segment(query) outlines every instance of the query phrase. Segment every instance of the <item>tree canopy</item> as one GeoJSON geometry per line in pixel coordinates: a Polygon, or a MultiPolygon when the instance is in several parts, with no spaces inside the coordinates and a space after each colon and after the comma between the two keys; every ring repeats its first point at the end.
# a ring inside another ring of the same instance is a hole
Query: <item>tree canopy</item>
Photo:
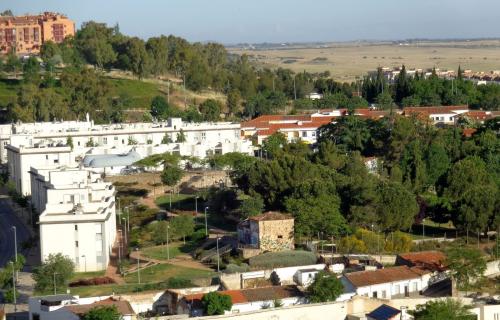
{"type": "Polygon", "coordinates": [[[309,300],[313,303],[318,303],[323,302],[334,301],[343,293],[344,289],[342,284],[335,274],[331,274],[324,271],[320,271],[316,276],[314,280],[307,289],[309,300]]]}

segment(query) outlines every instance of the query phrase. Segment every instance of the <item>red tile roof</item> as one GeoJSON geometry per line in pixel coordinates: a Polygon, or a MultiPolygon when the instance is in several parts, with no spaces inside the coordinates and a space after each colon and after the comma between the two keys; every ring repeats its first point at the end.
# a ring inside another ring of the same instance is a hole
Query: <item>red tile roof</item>
{"type": "Polygon", "coordinates": [[[414,279],[420,278],[420,276],[428,272],[424,270],[417,268],[411,268],[407,266],[397,266],[399,267],[394,267],[376,270],[374,271],[365,271],[357,272],[346,274],[346,278],[356,287],[362,287],[379,284],[414,279]]]}
{"type": "Polygon", "coordinates": [[[268,136],[281,130],[317,129],[322,126],[332,122],[337,117],[333,116],[323,116],[301,115],[264,115],[251,120],[241,123],[242,130],[254,128],[257,130],[257,135],[264,136],[268,136]]]}
{"type": "Polygon", "coordinates": [[[470,109],[466,106],[433,106],[429,107],[407,107],[403,109],[403,114],[408,115],[414,113],[436,114],[453,113],[454,113],[454,111],[462,110],[466,110],[470,109]]]}
{"type": "MultiPolygon", "coordinates": [[[[287,286],[276,286],[238,290],[217,291],[221,294],[230,296],[233,304],[239,304],[251,302],[272,300],[303,296],[303,294],[295,285],[291,285],[287,286]]],[[[193,304],[200,305],[202,299],[205,294],[202,293],[198,294],[187,295],[183,298],[188,302],[193,304]]]]}
{"type": "Polygon", "coordinates": [[[462,132],[462,135],[466,137],[471,137],[477,130],[478,129],[472,128],[464,128],[462,132]]]}
{"type": "Polygon", "coordinates": [[[447,257],[442,252],[438,251],[423,251],[421,252],[415,252],[409,253],[399,254],[399,257],[405,261],[411,266],[415,266],[423,268],[432,271],[442,271],[446,269],[444,264],[447,257]]]}

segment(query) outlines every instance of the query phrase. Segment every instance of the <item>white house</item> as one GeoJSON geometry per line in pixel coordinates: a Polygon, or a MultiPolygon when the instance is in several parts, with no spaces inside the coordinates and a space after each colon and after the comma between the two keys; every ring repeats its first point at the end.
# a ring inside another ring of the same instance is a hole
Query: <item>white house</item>
{"type": "Polygon", "coordinates": [[[51,168],[32,168],[30,172],[31,176],[32,202],[35,208],[39,213],[41,257],[43,261],[49,254],[61,253],[74,261],[77,271],[82,272],[104,270],[108,265],[116,234],[115,190],[112,184],[103,182],[99,174],[90,171],[77,168],[53,167],[51,168]]]}
{"type": "MultiPolygon", "coordinates": [[[[246,312],[250,312],[273,307],[275,302],[279,300],[283,307],[304,304],[308,302],[304,295],[296,286],[291,285],[289,286],[276,286],[256,288],[252,289],[236,290],[218,291],[220,294],[229,296],[233,304],[231,310],[226,312],[226,314],[236,314],[246,312]]],[[[202,299],[205,294],[197,294],[187,295],[179,302],[177,314],[188,314],[192,316],[202,316],[203,312],[202,299]]]]}
{"type": "Polygon", "coordinates": [[[136,314],[128,301],[124,300],[119,300],[109,296],[101,297],[80,298],[80,297],[67,294],[63,294],[59,295],[55,295],[38,297],[30,297],[28,302],[29,310],[29,320],[77,320],[81,319],[81,316],[93,308],[108,306],[114,306],[121,315],[123,320],[131,320],[136,319],[136,314]]]}
{"type": "Polygon", "coordinates": [[[365,271],[349,273],[345,275],[341,278],[346,293],[353,293],[357,295],[376,298],[388,299],[400,297],[408,297],[411,295],[417,295],[428,287],[431,276],[431,272],[417,267],[400,266],[376,270],[374,271],[365,271]]]}
{"type": "Polygon", "coordinates": [[[408,116],[415,115],[428,118],[433,124],[438,125],[451,125],[455,124],[458,116],[469,112],[469,108],[466,106],[438,106],[436,107],[408,107],[403,109],[403,115],[408,116]]]}

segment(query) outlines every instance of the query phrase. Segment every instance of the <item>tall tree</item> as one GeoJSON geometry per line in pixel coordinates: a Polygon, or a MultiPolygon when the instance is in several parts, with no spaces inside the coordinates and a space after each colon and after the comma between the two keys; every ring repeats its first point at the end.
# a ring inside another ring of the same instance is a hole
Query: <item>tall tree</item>
{"type": "Polygon", "coordinates": [[[449,299],[443,300],[429,301],[423,305],[418,305],[416,309],[411,312],[415,320],[434,320],[438,319],[457,320],[472,320],[476,319],[476,315],[470,312],[471,307],[464,305],[459,301],[448,298],[449,299]]]}
{"type": "Polygon", "coordinates": [[[479,250],[472,248],[460,246],[454,246],[446,251],[446,264],[451,272],[451,276],[458,286],[463,289],[468,290],[473,280],[481,277],[486,269],[486,261],[479,250]]]}
{"type": "Polygon", "coordinates": [[[40,292],[51,292],[54,285],[54,273],[55,275],[55,285],[60,292],[65,292],[69,281],[73,277],[75,265],[73,261],[68,257],[59,253],[57,254],[51,254],[42,262],[41,266],[35,268],[32,276],[36,283],[35,288],[40,292]]]}
{"type": "Polygon", "coordinates": [[[380,221],[379,226],[386,232],[409,229],[414,221],[419,209],[416,200],[415,195],[410,192],[401,185],[393,182],[381,182],[378,187],[379,201],[377,207],[377,211],[380,221]]]}
{"type": "Polygon", "coordinates": [[[330,274],[324,271],[320,271],[316,276],[312,284],[308,287],[307,291],[309,299],[312,303],[316,303],[334,301],[344,292],[344,288],[341,282],[335,274],[330,274]]]}

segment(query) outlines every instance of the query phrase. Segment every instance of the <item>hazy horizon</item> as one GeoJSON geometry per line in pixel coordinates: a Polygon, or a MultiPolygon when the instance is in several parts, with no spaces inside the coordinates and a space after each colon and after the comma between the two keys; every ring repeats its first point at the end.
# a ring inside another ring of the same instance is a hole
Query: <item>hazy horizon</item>
{"type": "Polygon", "coordinates": [[[457,39],[500,38],[500,32],[497,27],[498,13],[500,9],[500,0],[407,0],[404,4],[399,0],[354,0],[344,4],[334,0],[316,0],[314,6],[304,1],[294,0],[281,1],[275,0],[256,0],[252,2],[237,2],[229,0],[214,0],[209,2],[201,0],[144,0],[140,2],[129,0],[109,0],[105,1],[89,0],[78,2],[59,0],[47,0],[43,2],[32,0],[5,0],[0,6],[0,10],[11,9],[16,16],[27,13],[34,14],[45,11],[56,11],[68,15],[80,27],[82,22],[92,20],[106,23],[111,26],[117,23],[124,34],[146,38],[163,34],[171,34],[183,37],[191,41],[216,41],[226,44],[249,43],[301,43],[324,42],[377,41],[389,41],[411,39],[457,39]]]}

